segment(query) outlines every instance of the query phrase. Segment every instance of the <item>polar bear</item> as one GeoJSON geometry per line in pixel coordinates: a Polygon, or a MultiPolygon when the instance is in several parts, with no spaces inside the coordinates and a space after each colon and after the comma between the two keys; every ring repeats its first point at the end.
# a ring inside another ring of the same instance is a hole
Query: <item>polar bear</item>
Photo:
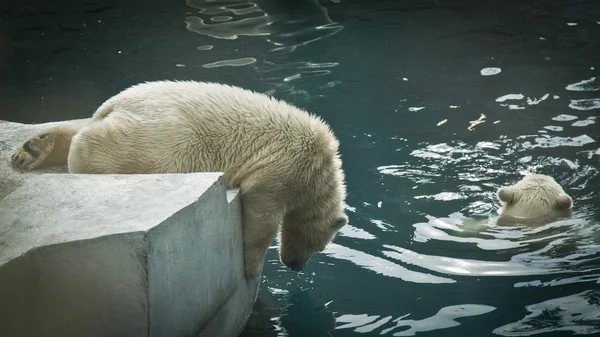
{"type": "Polygon", "coordinates": [[[343,208],[346,190],[338,141],[328,125],[321,119],[283,101],[238,87],[215,83],[187,81],[158,81],[139,84],[126,89],[103,103],[89,119],[42,131],[23,143],[11,157],[12,167],[22,170],[31,170],[53,165],[67,164],[70,173],[100,174],[129,174],[211,172],[224,172],[227,187],[240,189],[242,202],[244,233],[245,274],[249,278],[261,275],[267,248],[279,231],[279,250],[281,262],[291,269],[300,272],[315,252],[322,251],[348,221],[343,208]]]}
{"type": "Polygon", "coordinates": [[[551,176],[540,174],[528,174],[515,184],[501,187],[496,192],[497,198],[501,205],[496,214],[484,219],[480,217],[460,217],[460,231],[455,234],[461,236],[469,236],[474,233],[481,233],[493,226],[513,226],[517,225],[534,226],[539,226],[570,217],[573,204],[572,199],[551,176]]]}
{"type": "Polygon", "coordinates": [[[501,187],[497,191],[497,197],[502,205],[499,212],[498,224],[520,223],[521,224],[537,224],[546,223],[561,218],[570,216],[573,203],[572,199],[554,179],[548,175],[538,174],[530,174],[525,176],[514,185],[501,187]]]}

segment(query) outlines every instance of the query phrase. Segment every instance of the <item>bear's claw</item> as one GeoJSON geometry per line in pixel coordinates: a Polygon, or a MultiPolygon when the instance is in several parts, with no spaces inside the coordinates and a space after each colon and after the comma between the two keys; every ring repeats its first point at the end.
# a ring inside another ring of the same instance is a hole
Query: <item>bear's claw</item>
{"type": "Polygon", "coordinates": [[[11,156],[11,166],[16,169],[24,171],[32,170],[37,167],[52,150],[54,145],[52,141],[53,137],[47,137],[49,133],[45,133],[27,140],[20,146],[19,146],[11,156]]]}

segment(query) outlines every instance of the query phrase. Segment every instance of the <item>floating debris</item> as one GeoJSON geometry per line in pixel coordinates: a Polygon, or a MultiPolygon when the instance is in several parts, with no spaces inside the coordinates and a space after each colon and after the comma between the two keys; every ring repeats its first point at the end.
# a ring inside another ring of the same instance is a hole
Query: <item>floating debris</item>
{"type": "Polygon", "coordinates": [[[449,120],[445,119],[437,123],[437,126],[440,126],[444,124],[449,120]]]}
{"type": "Polygon", "coordinates": [[[484,114],[480,114],[480,118],[474,121],[469,121],[470,124],[468,128],[469,131],[474,131],[475,126],[476,126],[485,122],[486,121],[486,117],[484,114]]]}

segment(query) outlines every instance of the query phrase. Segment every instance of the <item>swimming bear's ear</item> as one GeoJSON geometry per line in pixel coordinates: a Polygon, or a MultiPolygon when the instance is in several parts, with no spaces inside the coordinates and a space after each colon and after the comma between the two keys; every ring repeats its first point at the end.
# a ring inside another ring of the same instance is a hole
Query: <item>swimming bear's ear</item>
{"type": "Polygon", "coordinates": [[[497,196],[500,202],[506,203],[508,204],[512,202],[514,197],[514,192],[511,186],[507,186],[500,188],[497,192],[497,196]]]}
{"type": "Polygon", "coordinates": [[[342,215],[342,216],[336,219],[332,225],[332,229],[334,230],[338,230],[348,223],[348,219],[346,215],[342,215]]]}
{"type": "Polygon", "coordinates": [[[562,193],[558,196],[557,201],[557,207],[560,209],[571,209],[573,204],[572,198],[568,195],[566,193],[562,193]]]}

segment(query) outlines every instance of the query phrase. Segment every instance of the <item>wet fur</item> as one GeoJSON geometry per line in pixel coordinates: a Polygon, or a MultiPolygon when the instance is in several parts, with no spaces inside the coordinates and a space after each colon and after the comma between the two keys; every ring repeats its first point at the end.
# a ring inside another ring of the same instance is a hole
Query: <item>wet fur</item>
{"type": "Polygon", "coordinates": [[[501,187],[497,192],[497,196],[502,205],[499,214],[498,224],[505,224],[517,222],[523,224],[546,223],[558,218],[570,216],[573,203],[572,199],[552,177],[540,174],[531,174],[523,177],[520,181],[513,185],[501,187]]]}

